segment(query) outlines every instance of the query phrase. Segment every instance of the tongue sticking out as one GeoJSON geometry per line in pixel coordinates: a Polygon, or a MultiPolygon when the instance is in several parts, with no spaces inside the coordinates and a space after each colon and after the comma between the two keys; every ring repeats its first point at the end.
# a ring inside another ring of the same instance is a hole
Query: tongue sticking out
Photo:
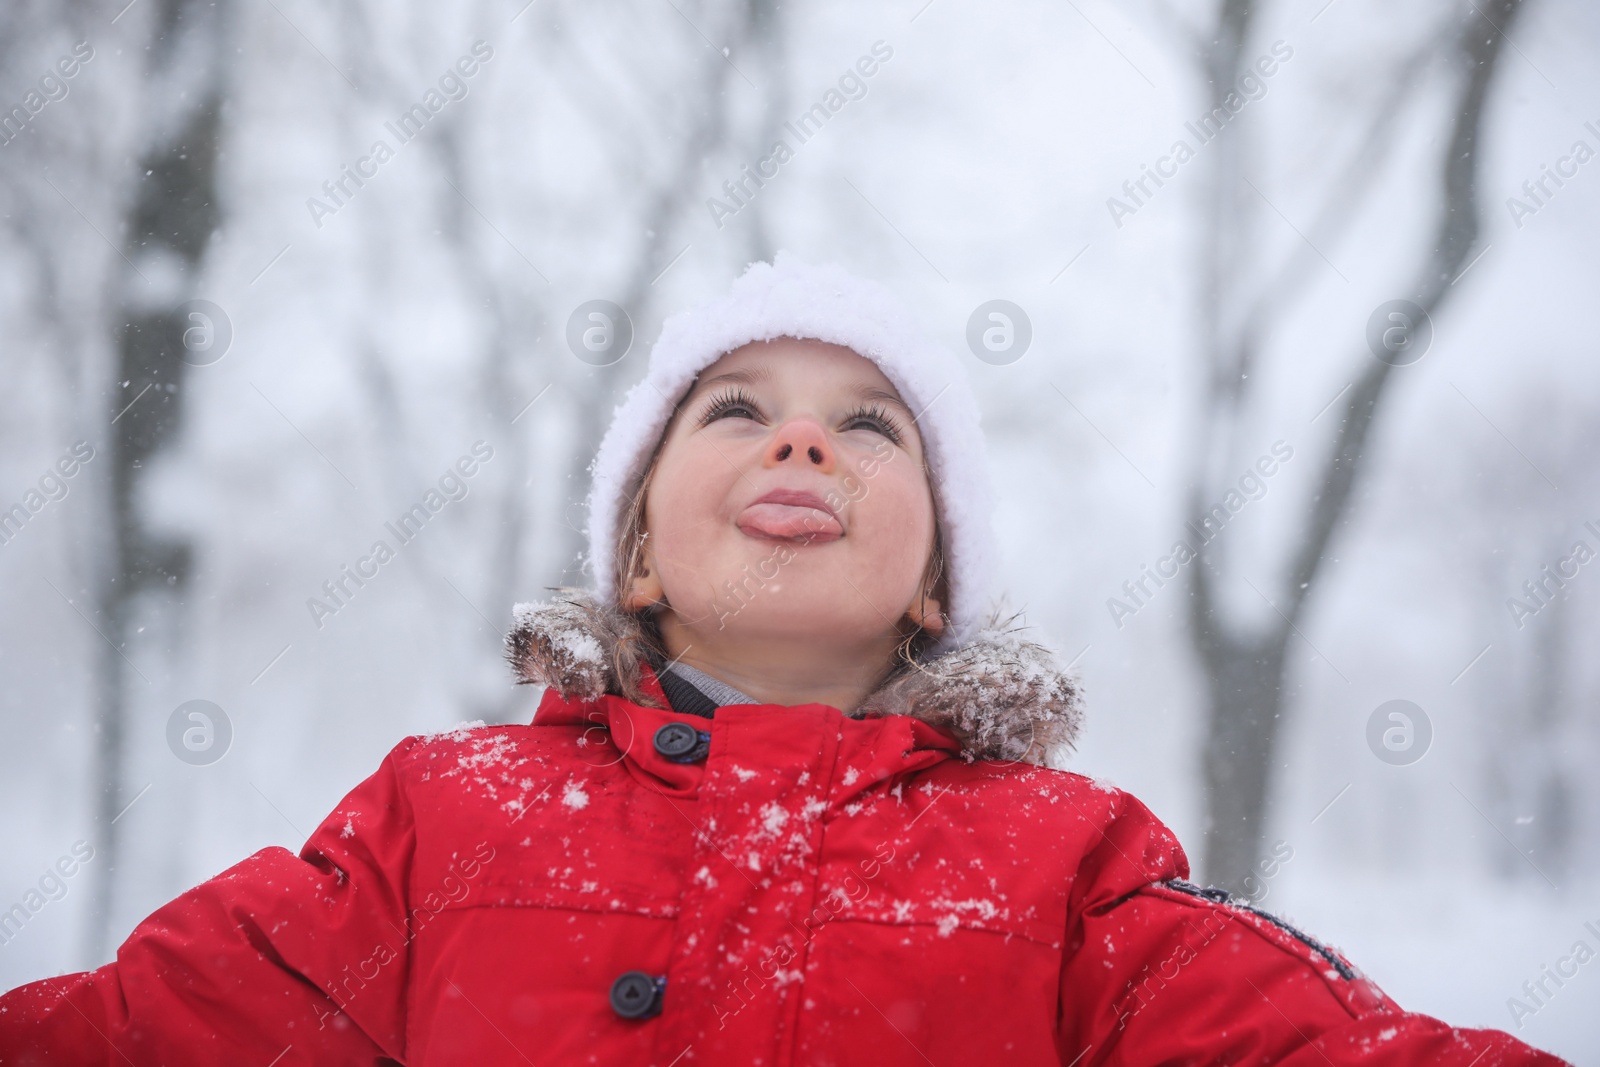
{"type": "Polygon", "coordinates": [[[842,526],[834,516],[817,508],[763,501],[747,507],[737,519],[737,527],[748,536],[774,540],[794,541],[809,544],[819,544],[838,540],[844,533],[842,526]]]}

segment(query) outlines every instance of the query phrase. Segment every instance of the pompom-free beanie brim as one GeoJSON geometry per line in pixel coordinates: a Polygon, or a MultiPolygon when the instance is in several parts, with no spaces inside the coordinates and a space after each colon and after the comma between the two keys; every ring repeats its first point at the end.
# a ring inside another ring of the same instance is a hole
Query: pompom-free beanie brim
{"type": "Polygon", "coordinates": [[[611,603],[616,594],[615,552],[618,526],[673,412],[701,371],[725,354],[749,343],[785,337],[812,339],[847,347],[878,365],[916,415],[934,485],[950,596],[946,611],[952,625],[941,646],[963,645],[980,627],[985,613],[992,556],[991,497],[977,407],[957,358],[927,337],[907,310],[885,288],[832,265],[809,265],[781,251],[772,263],[754,263],[721,298],[667,319],[650,354],[646,375],[618,406],[593,464],[588,523],[589,562],[600,600],[611,603]]]}

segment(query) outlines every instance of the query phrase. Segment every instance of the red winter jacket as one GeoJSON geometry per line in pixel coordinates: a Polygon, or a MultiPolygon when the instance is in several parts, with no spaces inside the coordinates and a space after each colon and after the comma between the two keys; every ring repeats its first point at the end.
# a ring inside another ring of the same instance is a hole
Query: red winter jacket
{"type": "MultiPolygon", "coordinates": [[[[829,706],[725,706],[709,719],[605,696],[564,698],[552,688],[531,725],[471,728],[403,742],[319,827],[298,855],[271,847],[178,898],[140,924],[107,967],[27,985],[0,998],[0,1063],[31,1064],[415,1064],[831,1065],[1114,1064],[1460,1065],[1559,1064],[1497,1031],[1460,1030],[1399,1008],[1334,952],[1267,916],[1193,888],[1177,841],[1135,798],[1080,776],[1016,762],[962,759],[960,715],[945,730],[909,713],[850,719],[829,706]]],[[[569,682],[598,661],[585,643],[554,633],[535,672],[569,682]]]]}

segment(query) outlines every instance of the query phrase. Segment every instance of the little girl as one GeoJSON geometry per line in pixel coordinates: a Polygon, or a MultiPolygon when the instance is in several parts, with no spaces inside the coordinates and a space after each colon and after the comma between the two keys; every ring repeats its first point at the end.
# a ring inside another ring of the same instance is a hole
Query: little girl
{"type": "Polygon", "coordinates": [[[595,589],[518,609],[507,651],[522,681],[548,687],[531,725],[474,727],[403,741],[294,854],[271,847],[178,898],[140,924],[105,968],[37,982],[0,997],[0,1064],[540,1064],[734,1065],[889,1064],[1452,1064],[1464,1067],[1559,1063],[1496,1031],[1462,1030],[1404,1011],[1335,951],[1247,904],[1187,882],[1188,862],[1173,836],[1136,798],[1043,764],[1074,741],[1082,712],[1078,685],[1043,648],[984,622],[990,509],[977,411],[954,358],[928,342],[880,287],[784,257],[752,267],[721,300],[667,322],[642,380],[618,410],[595,463],[589,535],[595,589]]]}

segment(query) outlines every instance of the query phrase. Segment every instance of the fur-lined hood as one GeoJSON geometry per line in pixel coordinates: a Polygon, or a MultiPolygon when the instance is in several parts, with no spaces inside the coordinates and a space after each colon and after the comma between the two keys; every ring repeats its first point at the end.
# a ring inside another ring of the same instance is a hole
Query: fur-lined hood
{"type": "MultiPolygon", "coordinates": [[[[1022,638],[1010,620],[994,619],[968,644],[893,676],[855,712],[855,716],[905,714],[954,733],[968,758],[1022,761],[1043,764],[1052,752],[1059,758],[1075,744],[1083,714],[1082,690],[1077,676],[1060,665],[1049,649],[1022,638]]],[[[623,679],[637,675],[646,649],[637,621],[581,591],[563,591],[549,602],[516,605],[513,626],[506,638],[506,655],[520,683],[546,685],[565,698],[590,699],[623,692],[623,679]]]]}

